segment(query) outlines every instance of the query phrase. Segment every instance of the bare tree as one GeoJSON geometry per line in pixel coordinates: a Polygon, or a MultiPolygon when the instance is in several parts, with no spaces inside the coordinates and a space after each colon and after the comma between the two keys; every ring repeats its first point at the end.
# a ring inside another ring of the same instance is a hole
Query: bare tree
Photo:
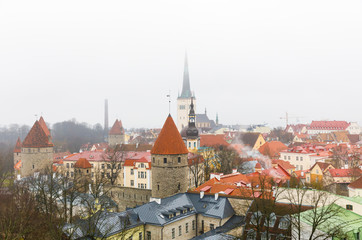
{"type": "Polygon", "coordinates": [[[205,178],[205,162],[204,158],[200,155],[197,155],[190,159],[189,160],[189,167],[190,177],[193,183],[195,188],[202,184],[204,182],[205,178]]]}
{"type": "Polygon", "coordinates": [[[105,171],[105,173],[109,181],[112,186],[116,184],[118,178],[121,173],[122,169],[122,166],[125,160],[126,156],[126,152],[121,150],[121,145],[117,145],[113,148],[108,148],[104,153],[102,157],[105,162],[107,163],[107,167],[105,171]]]}
{"type": "Polygon", "coordinates": [[[340,227],[336,226],[332,229],[325,229],[325,231],[319,231],[318,229],[328,221],[339,216],[340,212],[340,208],[336,207],[335,203],[338,199],[327,192],[318,190],[309,190],[298,185],[295,189],[287,189],[279,199],[287,202],[291,204],[292,209],[295,213],[291,215],[292,233],[293,239],[307,239],[311,240],[318,239],[326,239],[337,236],[340,232],[340,227]],[[312,209],[304,212],[304,206],[307,205],[312,206],[312,209]],[[308,229],[305,228],[309,225],[308,229]]]}

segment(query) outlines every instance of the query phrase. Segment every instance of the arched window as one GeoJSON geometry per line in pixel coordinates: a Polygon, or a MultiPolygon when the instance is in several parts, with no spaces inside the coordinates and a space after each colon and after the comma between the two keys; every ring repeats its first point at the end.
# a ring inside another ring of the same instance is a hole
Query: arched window
{"type": "Polygon", "coordinates": [[[280,219],[279,226],[280,229],[288,229],[289,227],[290,221],[290,217],[291,216],[288,215],[284,216],[284,217],[280,219]]]}

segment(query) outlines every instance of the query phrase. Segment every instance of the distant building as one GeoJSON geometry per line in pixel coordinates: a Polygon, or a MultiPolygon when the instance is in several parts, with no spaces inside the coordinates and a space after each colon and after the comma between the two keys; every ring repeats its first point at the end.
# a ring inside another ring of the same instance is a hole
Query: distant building
{"type": "Polygon", "coordinates": [[[350,135],[351,134],[360,134],[361,132],[361,127],[356,123],[355,122],[349,123],[345,121],[312,121],[312,123],[308,126],[307,131],[308,134],[330,133],[332,132],[339,131],[348,131],[350,135]]]}
{"type": "Polygon", "coordinates": [[[21,160],[20,173],[21,177],[25,177],[33,175],[36,172],[40,172],[47,168],[52,169],[53,159],[53,148],[54,146],[51,140],[50,132],[45,123],[44,119],[42,117],[37,121],[36,121],[26,137],[23,142],[21,148],[21,160]]]}
{"type": "Polygon", "coordinates": [[[151,161],[150,159],[143,157],[144,158],[136,159],[126,159],[124,165],[124,182],[123,186],[132,188],[147,189],[152,189],[152,180],[151,161]]]}
{"type": "Polygon", "coordinates": [[[108,137],[108,142],[109,146],[113,146],[113,147],[119,144],[124,144],[125,142],[125,131],[122,124],[121,120],[116,119],[115,123],[114,124],[109,132],[108,137]]]}
{"type": "Polygon", "coordinates": [[[195,123],[196,119],[195,118],[195,114],[193,100],[191,100],[188,125],[182,129],[181,134],[183,140],[187,148],[190,152],[195,152],[199,149],[200,145],[200,138],[198,129],[196,127],[195,123]]]}
{"type": "Polygon", "coordinates": [[[185,127],[188,125],[188,115],[190,111],[191,99],[193,99],[194,109],[196,112],[196,99],[194,95],[191,91],[188,66],[187,55],[185,57],[184,73],[183,78],[183,83],[181,95],[178,96],[177,101],[177,127],[178,131],[180,131],[185,127]]]}

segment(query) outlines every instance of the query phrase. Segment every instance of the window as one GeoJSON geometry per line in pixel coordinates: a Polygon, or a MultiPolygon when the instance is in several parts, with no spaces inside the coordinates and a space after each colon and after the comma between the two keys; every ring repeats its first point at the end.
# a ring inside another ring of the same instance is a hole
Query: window
{"type": "Polygon", "coordinates": [[[288,156],[288,160],[290,160],[290,156],[288,156]]]}
{"type": "Polygon", "coordinates": [[[105,164],[102,164],[101,167],[103,170],[105,168],[105,164]]]}
{"type": "Polygon", "coordinates": [[[157,186],[157,189],[159,192],[160,188],[159,183],[157,186]]]}
{"type": "Polygon", "coordinates": [[[300,165],[300,170],[303,170],[303,165],[300,165]]]}
{"type": "Polygon", "coordinates": [[[261,235],[261,240],[266,240],[271,239],[270,233],[269,232],[269,237],[267,233],[268,232],[262,232],[261,235]]]}
{"type": "Polygon", "coordinates": [[[284,156],[284,160],[288,159],[286,158],[288,157],[284,156]]]}
{"type": "Polygon", "coordinates": [[[185,226],[185,232],[188,233],[188,223],[186,223],[185,226]]]}
{"type": "Polygon", "coordinates": [[[67,162],[66,167],[69,168],[69,163],[68,164],[67,162]]]}
{"type": "Polygon", "coordinates": [[[142,232],[139,232],[139,240],[142,240],[142,232]]]}
{"type": "Polygon", "coordinates": [[[179,232],[179,236],[183,235],[182,234],[182,227],[181,224],[178,228],[179,232]]]}
{"type": "Polygon", "coordinates": [[[107,164],[107,169],[111,169],[111,165],[109,164],[107,164]]]}
{"type": "Polygon", "coordinates": [[[134,175],[134,169],[131,169],[130,172],[131,175],[134,175]]]}
{"type": "Polygon", "coordinates": [[[193,220],[192,223],[192,230],[195,230],[195,220],[193,220]]]}
{"type": "Polygon", "coordinates": [[[301,162],[303,159],[303,157],[300,157],[301,162]]]}
{"type": "Polygon", "coordinates": [[[146,240],[151,240],[151,233],[152,232],[148,231],[146,233],[146,240]]]}
{"type": "Polygon", "coordinates": [[[71,163],[71,168],[73,168],[73,163],[71,163]]]}
{"type": "Polygon", "coordinates": [[[74,172],[71,172],[71,177],[73,177],[74,176],[74,172]]]}
{"type": "Polygon", "coordinates": [[[167,158],[164,158],[164,163],[167,163],[167,158]]]}
{"type": "Polygon", "coordinates": [[[176,238],[175,237],[175,228],[172,228],[172,239],[176,238]]]}
{"type": "Polygon", "coordinates": [[[146,178],[144,176],[144,172],[141,172],[141,178],[146,178]]]}
{"type": "Polygon", "coordinates": [[[134,186],[134,180],[130,180],[130,185],[133,186],[134,186]]]}
{"type": "Polygon", "coordinates": [[[196,142],[194,142],[194,148],[196,148],[196,142]]]}
{"type": "Polygon", "coordinates": [[[353,210],[353,206],[348,204],[346,206],[347,211],[348,210],[353,210]]]}
{"type": "Polygon", "coordinates": [[[277,218],[275,214],[276,213],[272,213],[269,215],[269,219],[266,219],[264,225],[266,226],[273,227],[276,221],[276,217],[277,218]]]}
{"type": "Polygon", "coordinates": [[[188,142],[188,148],[191,148],[191,142],[188,142]]]}
{"type": "Polygon", "coordinates": [[[138,183],[138,188],[140,188],[140,183],[138,183]]]}
{"type": "Polygon", "coordinates": [[[144,178],[147,178],[147,172],[144,172],[144,178]]]}
{"type": "Polygon", "coordinates": [[[256,232],[254,230],[250,230],[249,232],[248,230],[247,236],[247,240],[255,240],[256,238],[256,232]]]}
{"type": "Polygon", "coordinates": [[[286,216],[282,218],[279,223],[279,228],[282,229],[288,229],[289,227],[289,216],[286,216]]]}
{"type": "Polygon", "coordinates": [[[141,172],[138,172],[138,178],[140,178],[141,174],[140,176],[141,172]]]}
{"type": "Polygon", "coordinates": [[[181,163],[181,157],[178,157],[178,163],[181,163]]]}
{"type": "Polygon", "coordinates": [[[210,230],[213,230],[215,228],[214,224],[210,224],[210,230]]]}
{"type": "Polygon", "coordinates": [[[253,225],[257,225],[260,220],[261,220],[261,216],[262,216],[260,211],[256,212],[254,212],[251,217],[251,221],[250,221],[253,225]]]}
{"type": "Polygon", "coordinates": [[[298,155],[296,158],[297,162],[299,158],[298,159],[298,155]]]}

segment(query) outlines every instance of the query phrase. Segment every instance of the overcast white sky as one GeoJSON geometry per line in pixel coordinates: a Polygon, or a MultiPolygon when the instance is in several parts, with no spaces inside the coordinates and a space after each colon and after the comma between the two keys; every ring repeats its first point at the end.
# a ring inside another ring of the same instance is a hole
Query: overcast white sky
{"type": "Polygon", "coordinates": [[[181,91],[184,55],[186,48],[188,53],[191,87],[196,95],[198,112],[203,112],[206,106],[212,119],[218,111],[220,122],[227,124],[268,123],[272,126],[285,124],[280,118],[287,110],[290,115],[302,117],[300,122],[322,119],[356,121],[362,124],[361,100],[362,80],[362,12],[360,0],[305,0],[301,1],[285,0],[237,0],[233,1],[193,0],[172,1],[144,0],[117,1],[69,0],[56,1],[44,0],[0,0],[0,100],[1,106],[0,125],[18,123],[31,125],[35,119],[34,115],[43,113],[46,121],[51,123],[76,118],[79,122],[103,123],[104,99],[109,98],[110,126],[116,117],[121,118],[125,127],[161,127],[168,113],[167,93],[170,89],[173,97],[172,116],[176,115],[176,94],[181,91]]]}

